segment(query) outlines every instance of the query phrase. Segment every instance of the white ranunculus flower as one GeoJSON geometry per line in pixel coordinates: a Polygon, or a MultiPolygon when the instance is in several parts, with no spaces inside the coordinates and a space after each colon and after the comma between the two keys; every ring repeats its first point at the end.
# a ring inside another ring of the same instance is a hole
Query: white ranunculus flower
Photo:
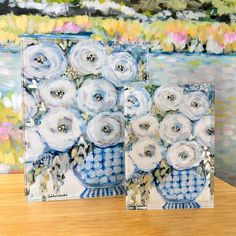
{"type": "Polygon", "coordinates": [[[174,144],[168,148],[167,153],[167,162],[174,168],[178,170],[183,170],[198,166],[202,160],[203,159],[202,150],[199,144],[195,141],[181,141],[174,144]]]}
{"type": "Polygon", "coordinates": [[[106,51],[104,47],[101,43],[93,41],[89,41],[87,40],[85,41],[80,41],[71,48],[69,55],[69,60],[73,68],[79,73],[83,75],[90,74],[96,74],[101,72],[102,67],[105,62],[107,56],[106,51]]]}
{"type": "Polygon", "coordinates": [[[183,90],[181,87],[172,85],[162,85],[164,86],[160,86],[155,92],[153,96],[153,100],[155,104],[159,109],[160,111],[177,110],[179,107],[179,105],[182,101],[183,97],[183,90]]]}
{"type": "Polygon", "coordinates": [[[204,93],[197,91],[195,92],[191,92],[185,95],[180,107],[180,111],[192,120],[197,120],[206,115],[208,111],[210,106],[209,101],[207,97],[204,93]]]}
{"type": "Polygon", "coordinates": [[[25,154],[24,156],[26,161],[35,161],[39,156],[43,154],[45,147],[45,145],[41,138],[39,134],[36,130],[36,128],[29,128],[25,130],[24,137],[25,145],[26,149],[25,154]]]}
{"type": "Polygon", "coordinates": [[[148,137],[140,139],[133,145],[131,152],[130,150],[129,155],[133,162],[137,167],[139,169],[143,171],[150,171],[156,168],[159,163],[162,159],[162,147],[158,145],[156,141],[148,137]]]}
{"type": "Polygon", "coordinates": [[[67,78],[63,77],[62,78],[55,80],[51,80],[43,82],[39,85],[39,93],[45,105],[54,107],[63,106],[69,106],[74,104],[76,100],[76,89],[74,83],[70,81],[67,78]]]}
{"type": "Polygon", "coordinates": [[[109,82],[103,79],[87,79],[82,85],[79,89],[77,95],[77,102],[79,109],[92,115],[96,114],[100,112],[108,111],[110,109],[116,104],[117,100],[117,92],[114,86],[109,82]]]}
{"type": "Polygon", "coordinates": [[[212,116],[205,116],[196,123],[194,130],[194,135],[197,139],[201,145],[210,147],[210,146],[214,145],[215,139],[215,130],[214,117],[212,116]]]}
{"type": "Polygon", "coordinates": [[[122,113],[118,112],[104,112],[97,115],[88,122],[87,127],[87,131],[86,131],[88,139],[96,145],[96,146],[101,147],[106,147],[118,144],[119,143],[123,142],[124,130],[124,122],[122,113]]]}
{"type": "Polygon", "coordinates": [[[67,65],[67,61],[65,56],[62,50],[57,44],[49,42],[44,42],[35,45],[31,45],[27,47],[23,50],[23,73],[26,78],[35,78],[39,79],[48,78],[46,79],[55,78],[60,76],[66,71],[67,65]]]}
{"type": "Polygon", "coordinates": [[[137,68],[137,64],[133,57],[130,54],[126,52],[118,52],[110,55],[107,60],[102,69],[103,76],[117,87],[122,87],[126,84],[136,79],[138,69],[137,68]]]}
{"type": "Polygon", "coordinates": [[[124,93],[121,94],[120,103],[122,105],[124,105],[124,111],[125,115],[129,115],[130,116],[146,114],[146,113],[150,112],[152,105],[152,100],[147,90],[141,87],[135,86],[131,87],[128,87],[128,89],[122,92],[124,93]]]}
{"type": "Polygon", "coordinates": [[[24,118],[26,121],[30,120],[37,112],[37,108],[36,104],[35,99],[34,97],[25,92],[23,94],[23,101],[22,105],[23,110],[24,118]]]}
{"type": "Polygon", "coordinates": [[[44,140],[48,145],[50,148],[59,151],[63,151],[71,147],[75,142],[77,138],[81,135],[82,129],[82,121],[81,119],[77,117],[77,113],[76,112],[71,110],[71,111],[64,108],[57,108],[52,111],[46,114],[42,119],[38,129],[40,134],[44,140]]]}
{"type": "Polygon", "coordinates": [[[148,137],[153,137],[157,136],[159,127],[159,124],[158,119],[150,114],[148,114],[141,116],[132,118],[130,124],[133,132],[136,136],[141,137],[150,136],[148,137]]]}
{"type": "Polygon", "coordinates": [[[176,113],[178,114],[167,114],[163,119],[160,124],[159,133],[162,140],[169,144],[171,144],[178,141],[187,139],[191,135],[192,129],[191,121],[185,116],[180,113],[176,113]]]}

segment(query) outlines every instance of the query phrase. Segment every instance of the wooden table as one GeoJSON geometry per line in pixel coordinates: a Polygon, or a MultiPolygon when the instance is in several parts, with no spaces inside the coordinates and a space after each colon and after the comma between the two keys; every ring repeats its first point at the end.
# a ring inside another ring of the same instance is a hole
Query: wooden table
{"type": "Polygon", "coordinates": [[[37,203],[26,203],[24,198],[23,189],[23,174],[16,174],[14,175],[0,175],[0,236],[11,235],[21,235],[25,236],[30,235],[48,235],[52,236],[61,235],[65,236],[70,235],[102,235],[100,236],[130,235],[135,236],[140,235],[145,236],[149,235],[162,236],[168,235],[169,236],[201,235],[214,236],[236,236],[236,189],[217,178],[215,182],[215,209],[177,210],[161,210],[139,211],[128,211],[124,210],[124,197],[96,199],[90,199],[37,203]]]}

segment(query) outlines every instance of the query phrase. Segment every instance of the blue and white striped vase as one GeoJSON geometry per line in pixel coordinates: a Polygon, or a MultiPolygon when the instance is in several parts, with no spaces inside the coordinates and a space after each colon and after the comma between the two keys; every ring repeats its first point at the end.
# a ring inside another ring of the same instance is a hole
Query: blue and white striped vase
{"type": "Polygon", "coordinates": [[[158,191],[166,202],[163,207],[163,209],[174,209],[195,208],[200,208],[200,206],[195,200],[200,194],[203,190],[206,183],[206,178],[202,168],[196,167],[189,169],[179,171],[171,167],[172,168],[169,175],[165,176],[160,183],[155,177],[155,184],[158,191]]]}
{"type": "Polygon", "coordinates": [[[124,168],[123,145],[119,143],[118,145],[106,148],[102,148],[96,147],[84,158],[81,165],[77,165],[74,170],[76,175],[83,184],[85,189],[80,196],[82,198],[108,196],[119,195],[124,194],[123,179],[124,181],[124,168]]]}

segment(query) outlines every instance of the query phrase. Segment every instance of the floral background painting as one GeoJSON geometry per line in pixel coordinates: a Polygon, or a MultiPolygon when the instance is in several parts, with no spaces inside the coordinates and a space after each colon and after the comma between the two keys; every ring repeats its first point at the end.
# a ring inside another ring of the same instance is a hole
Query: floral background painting
{"type": "Polygon", "coordinates": [[[150,65],[150,79],[161,82],[185,82],[191,80],[195,82],[212,82],[216,84],[216,133],[216,175],[228,182],[236,186],[236,176],[234,170],[236,166],[235,149],[236,145],[235,114],[236,110],[235,101],[235,78],[236,27],[236,3],[232,0],[183,0],[179,1],[175,0],[164,1],[160,0],[151,0],[147,1],[141,0],[129,1],[113,0],[60,0],[25,1],[19,0],[0,0],[0,125],[0,173],[13,173],[22,171],[22,156],[23,152],[22,141],[20,104],[21,104],[20,92],[21,88],[20,61],[20,34],[76,34],[87,31],[92,39],[106,41],[113,40],[121,42],[141,42],[150,43],[151,58],[150,65]]]}

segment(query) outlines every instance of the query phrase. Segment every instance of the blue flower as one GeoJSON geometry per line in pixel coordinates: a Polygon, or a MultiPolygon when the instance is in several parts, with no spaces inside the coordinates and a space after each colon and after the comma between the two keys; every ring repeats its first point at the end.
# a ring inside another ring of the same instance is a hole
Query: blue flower
{"type": "Polygon", "coordinates": [[[129,86],[121,95],[121,102],[120,100],[121,105],[124,104],[124,111],[125,115],[131,116],[138,115],[146,114],[146,113],[150,112],[152,104],[152,101],[150,96],[146,89],[136,86],[129,86]]]}
{"type": "Polygon", "coordinates": [[[122,113],[118,112],[104,112],[97,115],[92,119],[88,122],[86,133],[89,140],[99,147],[106,147],[115,145],[119,143],[123,142],[124,131],[124,122],[122,113]]]}
{"type": "Polygon", "coordinates": [[[183,170],[198,166],[203,159],[202,150],[199,144],[195,141],[181,141],[174,144],[170,147],[168,148],[167,153],[167,161],[171,166],[177,170],[183,170]]]}
{"type": "Polygon", "coordinates": [[[152,137],[157,137],[158,135],[159,124],[158,119],[150,114],[146,114],[141,116],[135,117],[132,119],[131,119],[130,123],[133,133],[138,137],[147,137],[145,136],[152,137]]]}
{"type": "Polygon", "coordinates": [[[184,140],[191,136],[192,129],[192,125],[190,120],[187,117],[180,113],[176,113],[178,114],[167,114],[163,119],[160,124],[159,133],[162,140],[169,144],[182,140],[184,140]]]}
{"type": "Polygon", "coordinates": [[[27,47],[23,50],[23,73],[25,77],[30,79],[32,78],[41,79],[45,78],[49,79],[58,77],[62,75],[66,70],[67,66],[67,61],[62,50],[61,49],[57,44],[49,42],[45,42],[34,45],[31,45],[27,47]]]}
{"type": "Polygon", "coordinates": [[[51,81],[51,80],[44,82],[40,83],[39,88],[39,93],[41,98],[45,104],[45,105],[54,107],[63,106],[65,107],[73,105],[76,99],[76,89],[74,83],[70,81],[67,78],[63,77],[62,78],[55,80],[51,81]]]}
{"type": "Polygon", "coordinates": [[[81,41],[74,45],[71,49],[69,55],[69,60],[73,68],[79,73],[83,75],[90,74],[97,74],[101,72],[101,69],[107,57],[105,48],[104,47],[101,43],[88,40],[84,41],[81,41]]]}
{"type": "Polygon", "coordinates": [[[50,148],[59,151],[64,151],[71,147],[75,142],[82,132],[82,126],[83,124],[81,119],[77,117],[77,113],[76,112],[72,110],[70,111],[64,108],[57,108],[43,116],[41,120],[41,124],[40,124],[38,129],[40,134],[44,140],[48,145],[50,148]]]}
{"type": "Polygon", "coordinates": [[[156,168],[159,163],[162,159],[163,158],[162,156],[163,148],[157,144],[157,143],[154,139],[147,137],[146,138],[142,138],[137,141],[133,146],[131,151],[127,154],[131,159],[138,169],[145,171],[150,171],[156,168]]]}
{"type": "Polygon", "coordinates": [[[176,110],[179,108],[179,104],[182,102],[183,96],[183,90],[181,87],[172,85],[162,85],[164,86],[160,86],[155,92],[153,96],[154,103],[155,103],[158,108],[162,111],[176,110]]]}
{"type": "Polygon", "coordinates": [[[121,87],[130,82],[135,80],[136,78],[138,69],[137,68],[137,64],[133,57],[130,54],[126,52],[117,52],[119,53],[114,53],[109,56],[107,60],[102,69],[102,73],[105,78],[112,83],[117,87],[121,87]]]}
{"type": "Polygon", "coordinates": [[[215,137],[215,130],[214,117],[209,115],[202,118],[196,123],[194,130],[194,135],[197,139],[201,145],[210,147],[210,146],[214,145],[215,137]]]}
{"type": "Polygon", "coordinates": [[[197,91],[195,92],[191,92],[185,95],[180,107],[180,111],[192,120],[198,120],[208,113],[209,108],[210,106],[209,101],[207,97],[204,93],[197,91]]]}
{"type": "Polygon", "coordinates": [[[109,82],[103,79],[87,79],[82,85],[79,89],[77,95],[77,102],[79,109],[91,115],[94,115],[100,112],[108,111],[110,109],[116,104],[117,98],[117,92],[114,86],[109,82]]]}

